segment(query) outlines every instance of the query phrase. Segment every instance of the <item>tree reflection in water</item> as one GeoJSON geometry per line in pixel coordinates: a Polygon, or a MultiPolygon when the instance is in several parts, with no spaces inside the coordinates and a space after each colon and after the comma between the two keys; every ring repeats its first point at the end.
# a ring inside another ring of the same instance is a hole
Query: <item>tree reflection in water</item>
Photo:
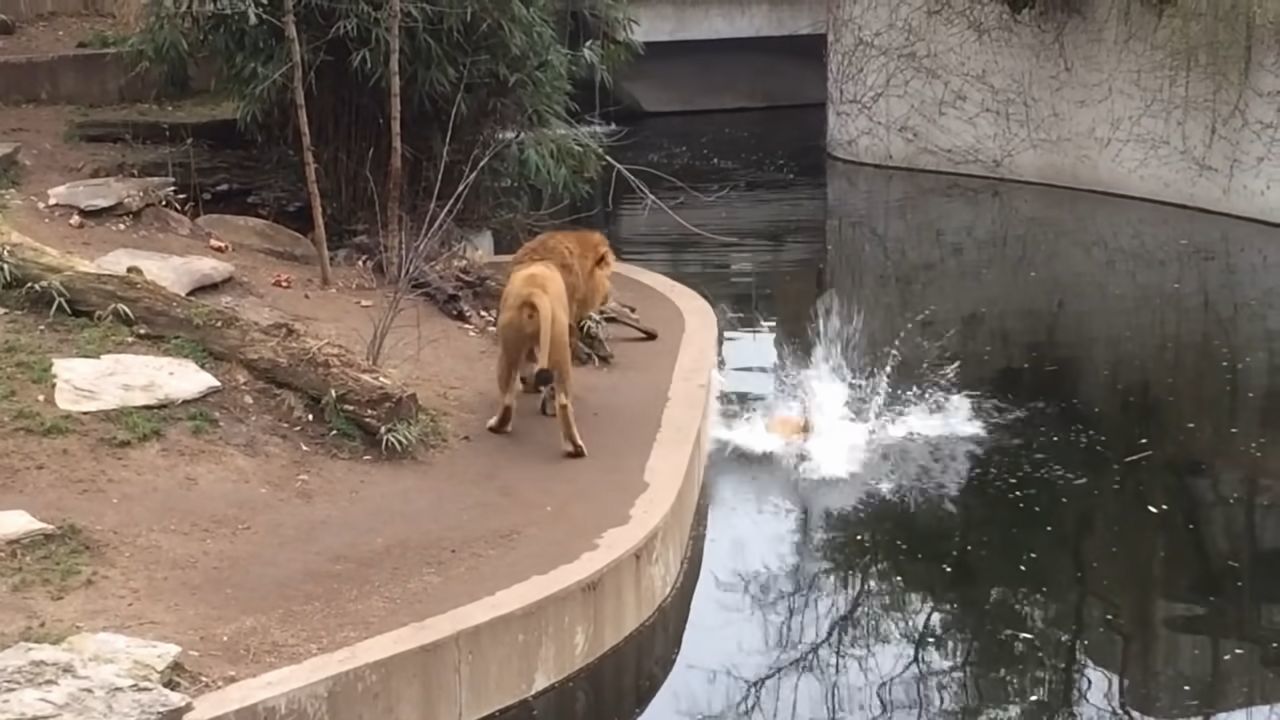
{"type": "MultiPolygon", "coordinates": [[[[895,458],[900,474],[892,490],[870,492],[847,508],[823,513],[817,534],[800,532],[792,563],[726,579],[720,588],[746,597],[770,658],[764,670],[732,676],[741,690],[729,710],[703,718],[1043,718],[1180,717],[1276,702],[1273,662],[1280,633],[1265,631],[1258,620],[1260,595],[1248,591],[1240,572],[1262,530],[1253,526],[1223,544],[1195,493],[1195,465],[1180,461],[1144,464],[1117,459],[1151,428],[1138,412],[1126,414],[1126,427],[1092,430],[1070,402],[1049,400],[1002,424],[968,469],[966,482],[953,494],[916,457],[914,476],[895,458]]],[[[1266,509],[1256,494],[1231,497],[1246,518],[1264,517],[1266,509]]],[[[1020,394],[1033,379],[1010,371],[1003,388],[1020,394]]],[[[945,443],[932,440],[924,455],[940,452],[945,443]]]]}

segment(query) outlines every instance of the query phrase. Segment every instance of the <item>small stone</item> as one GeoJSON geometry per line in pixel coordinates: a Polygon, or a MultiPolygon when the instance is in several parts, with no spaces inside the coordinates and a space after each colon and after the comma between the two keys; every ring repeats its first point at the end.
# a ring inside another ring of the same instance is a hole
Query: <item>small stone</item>
{"type": "Polygon", "coordinates": [[[222,253],[226,253],[231,250],[231,246],[227,243],[214,238],[210,238],[207,243],[209,249],[215,252],[222,253]]]}
{"type": "Polygon", "coordinates": [[[71,216],[68,221],[69,226],[75,229],[80,229],[84,227],[84,220],[78,213],[71,216]]]}
{"type": "Polygon", "coordinates": [[[0,545],[2,545],[56,532],[56,528],[35,518],[27,512],[22,510],[6,510],[0,512],[0,545]]]}

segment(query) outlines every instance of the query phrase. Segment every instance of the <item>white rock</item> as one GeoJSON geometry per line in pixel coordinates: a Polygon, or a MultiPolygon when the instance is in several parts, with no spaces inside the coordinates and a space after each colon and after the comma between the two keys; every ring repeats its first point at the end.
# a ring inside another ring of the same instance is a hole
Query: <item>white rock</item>
{"type": "Polygon", "coordinates": [[[56,528],[35,518],[27,512],[22,510],[6,510],[0,512],[0,545],[56,532],[56,528]]]}
{"type": "Polygon", "coordinates": [[[94,265],[108,272],[123,274],[132,266],[138,268],[147,279],[179,295],[186,295],[198,288],[218,284],[231,278],[234,273],[234,266],[222,260],[193,255],[181,256],[121,247],[95,260],[94,265]]]}
{"type": "Polygon", "coordinates": [[[131,178],[123,177],[108,177],[74,181],[48,190],[48,206],[61,205],[74,207],[87,212],[110,209],[123,213],[135,212],[173,193],[175,189],[175,178],[163,177],[131,178]]]}
{"type": "Polygon", "coordinates": [[[93,412],[129,407],[152,407],[173,404],[200,398],[221,388],[220,382],[189,359],[127,354],[108,354],[98,358],[56,358],[51,361],[55,380],[54,401],[59,408],[75,412],[93,412]]]}
{"type": "Polygon", "coordinates": [[[109,632],[81,633],[65,639],[60,646],[89,660],[118,665],[128,671],[129,676],[141,679],[165,679],[183,650],[177,645],[155,641],[150,641],[109,632]]]}
{"type": "Polygon", "coordinates": [[[178,720],[191,708],[191,700],[184,695],[165,689],[161,684],[176,655],[172,645],[128,638],[81,635],[59,645],[20,643],[0,652],[0,718],[7,720],[32,720],[54,718],[65,720],[178,720]],[[158,671],[155,662],[164,657],[172,658],[158,671]]]}

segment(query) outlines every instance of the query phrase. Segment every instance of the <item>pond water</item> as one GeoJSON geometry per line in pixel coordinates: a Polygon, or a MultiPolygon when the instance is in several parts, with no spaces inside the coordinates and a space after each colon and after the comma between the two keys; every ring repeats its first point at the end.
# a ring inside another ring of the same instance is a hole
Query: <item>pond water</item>
{"type": "Polygon", "coordinates": [[[624,259],[676,277],[708,297],[722,320],[722,406],[707,481],[710,502],[704,559],[681,652],[669,678],[641,716],[646,720],[694,718],[1280,718],[1280,352],[1280,231],[1240,221],[1124,199],[1047,188],[853,166],[823,158],[821,109],[656,118],[630,128],[622,152],[628,161],[681,179],[687,187],[644,173],[656,194],[708,237],[683,226],[629,189],[616,192],[610,228],[624,259]],[[806,406],[814,420],[814,435],[801,447],[783,447],[761,430],[762,414],[806,406]]]}

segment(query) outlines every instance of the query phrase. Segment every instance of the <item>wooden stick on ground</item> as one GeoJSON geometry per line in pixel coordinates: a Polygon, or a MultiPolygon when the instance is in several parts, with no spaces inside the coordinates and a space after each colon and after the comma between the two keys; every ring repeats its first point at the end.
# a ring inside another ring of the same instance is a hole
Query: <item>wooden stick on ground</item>
{"type": "Polygon", "coordinates": [[[263,324],[242,317],[226,309],[181,296],[134,274],[108,274],[81,258],[46,247],[0,224],[0,280],[11,272],[17,285],[41,284],[60,295],[73,312],[88,314],[107,312],[116,305],[125,307],[142,333],[163,337],[183,337],[198,343],[217,358],[238,363],[262,380],[297,391],[323,403],[333,392],[341,412],[371,435],[400,421],[413,421],[420,407],[416,395],[396,384],[346,349],[308,336],[289,322],[263,324]]]}

